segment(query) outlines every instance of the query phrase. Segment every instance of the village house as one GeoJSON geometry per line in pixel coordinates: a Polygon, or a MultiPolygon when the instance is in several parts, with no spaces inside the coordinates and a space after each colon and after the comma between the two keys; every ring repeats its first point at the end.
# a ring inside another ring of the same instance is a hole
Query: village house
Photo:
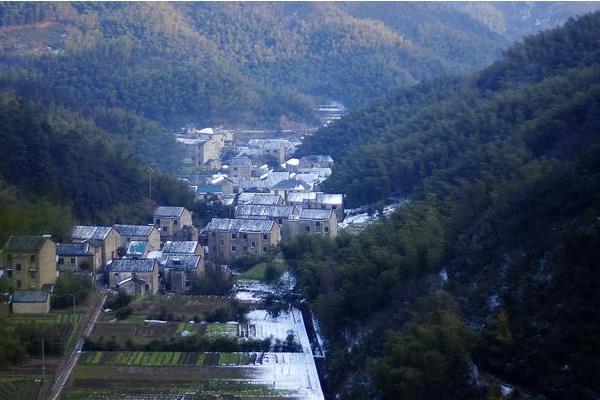
{"type": "Polygon", "coordinates": [[[99,226],[74,226],[71,230],[67,241],[73,243],[88,243],[92,248],[97,258],[94,265],[94,272],[102,272],[104,266],[112,259],[117,257],[117,249],[119,246],[119,235],[117,231],[111,227],[99,226]]]}
{"type": "Polygon", "coordinates": [[[221,153],[224,146],[223,137],[218,135],[199,133],[192,133],[185,135],[177,135],[176,140],[179,144],[183,146],[184,152],[184,156],[182,160],[183,164],[191,165],[193,170],[216,170],[221,168],[220,159],[221,153]]]}
{"type": "Polygon", "coordinates": [[[304,182],[300,180],[292,179],[288,179],[279,182],[270,189],[271,193],[278,195],[285,199],[287,199],[288,194],[292,192],[309,192],[311,187],[304,182]]]}
{"type": "Polygon", "coordinates": [[[204,231],[206,232],[208,243],[208,251],[209,259],[218,264],[228,264],[237,258],[249,255],[263,256],[268,254],[279,244],[281,236],[279,226],[273,221],[264,219],[260,220],[250,219],[229,219],[213,218],[207,225],[204,231]]]}
{"type": "Polygon", "coordinates": [[[204,252],[198,241],[173,241],[171,242],[166,242],[163,247],[162,252],[165,255],[169,254],[176,255],[192,255],[203,256],[204,252]]]}
{"type": "Polygon", "coordinates": [[[280,164],[284,163],[286,159],[286,148],[285,144],[281,141],[267,141],[262,147],[264,156],[270,156],[276,159],[279,165],[280,164]]]}
{"type": "Polygon", "coordinates": [[[161,242],[169,240],[197,240],[197,231],[192,223],[192,213],[184,207],[171,207],[161,206],[156,208],[153,215],[155,225],[160,229],[160,234],[161,242]]]}
{"type": "Polygon", "coordinates": [[[179,294],[189,292],[193,289],[194,284],[204,275],[205,269],[204,258],[200,256],[196,255],[168,254],[164,253],[161,262],[161,270],[167,292],[174,292],[179,294]]]}
{"type": "Polygon", "coordinates": [[[47,314],[50,310],[50,293],[45,290],[36,290],[32,291],[18,290],[12,294],[11,304],[13,313],[18,314],[47,314]]]}
{"type": "Polygon", "coordinates": [[[42,290],[47,285],[54,285],[57,277],[56,260],[56,245],[51,239],[51,235],[35,236],[16,236],[14,235],[9,237],[2,250],[2,276],[7,278],[10,283],[12,288],[19,290],[42,290]]]}
{"type": "Polygon", "coordinates": [[[237,205],[283,205],[284,202],[282,197],[278,195],[267,193],[240,193],[237,198],[237,205]]]}
{"type": "Polygon", "coordinates": [[[283,226],[283,221],[288,219],[294,215],[298,215],[299,213],[298,209],[294,206],[264,205],[238,205],[235,209],[235,218],[250,219],[267,219],[275,221],[281,229],[283,226]]]}
{"type": "Polygon", "coordinates": [[[148,242],[150,252],[151,251],[160,249],[160,235],[159,231],[155,225],[125,225],[117,224],[113,227],[119,235],[118,248],[120,252],[124,255],[129,247],[129,244],[133,241],[143,241],[148,242]]]}
{"type": "Polygon", "coordinates": [[[306,209],[303,208],[298,215],[292,216],[288,220],[284,220],[284,227],[282,233],[282,240],[286,242],[295,238],[300,235],[318,235],[332,239],[337,236],[337,220],[334,210],[306,209]]]}
{"type": "Polygon", "coordinates": [[[67,271],[77,273],[81,272],[90,274],[100,269],[102,265],[100,255],[95,253],[94,248],[88,243],[59,243],[56,245],[57,265],[58,273],[67,271]]]}
{"type": "Polygon", "coordinates": [[[123,290],[127,293],[135,296],[149,294],[157,294],[159,285],[158,279],[159,265],[158,260],[152,259],[114,259],[107,265],[108,281],[109,286],[117,290],[123,290]]]}
{"type": "Polygon", "coordinates": [[[307,198],[303,199],[302,206],[304,208],[313,209],[332,210],[335,212],[338,223],[339,222],[343,221],[344,217],[343,194],[330,194],[319,192],[317,192],[315,198],[307,198]]]}
{"type": "Polygon", "coordinates": [[[300,158],[298,167],[299,169],[308,168],[332,168],[334,161],[330,156],[324,155],[308,155],[300,158]]]}
{"type": "Polygon", "coordinates": [[[246,180],[250,180],[252,172],[252,161],[248,158],[240,157],[230,159],[228,173],[230,177],[238,178],[236,177],[242,178],[246,180]]]}

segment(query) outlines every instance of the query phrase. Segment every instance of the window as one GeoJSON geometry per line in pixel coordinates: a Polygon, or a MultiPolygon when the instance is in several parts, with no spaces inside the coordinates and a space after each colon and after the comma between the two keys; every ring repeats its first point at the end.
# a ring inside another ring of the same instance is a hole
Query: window
{"type": "Polygon", "coordinates": [[[76,258],[71,258],[70,261],[71,264],[75,264],[76,262],[76,258]]]}
{"type": "Polygon", "coordinates": [[[325,232],[329,232],[329,227],[327,226],[325,226],[324,229],[325,232]]]}
{"type": "Polygon", "coordinates": [[[247,239],[247,234],[243,234],[243,239],[247,239]]]}
{"type": "Polygon", "coordinates": [[[268,235],[267,234],[263,234],[262,236],[263,240],[268,240],[268,235]]]}
{"type": "Polygon", "coordinates": [[[30,271],[30,275],[31,279],[36,279],[36,271],[30,271]]]}
{"type": "Polygon", "coordinates": [[[191,281],[187,280],[186,279],[185,285],[187,288],[191,287],[191,281]]]}
{"type": "Polygon", "coordinates": [[[156,225],[160,225],[160,219],[156,219],[155,222],[156,225]]]}
{"type": "Polygon", "coordinates": [[[9,263],[12,263],[12,258],[13,260],[12,254],[7,254],[7,259],[9,263]]]}
{"type": "Polygon", "coordinates": [[[220,240],[220,245],[224,245],[224,240],[220,240]]]}
{"type": "Polygon", "coordinates": [[[21,281],[21,280],[17,280],[17,288],[21,288],[21,284],[22,286],[21,281]]]}
{"type": "Polygon", "coordinates": [[[279,218],[278,220],[278,224],[280,224],[281,226],[282,222],[282,218],[279,218]]]}
{"type": "Polygon", "coordinates": [[[306,226],[306,231],[309,232],[310,232],[310,226],[306,226]]]}
{"type": "Polygon", "coordinates": [[[216,237],[216,233],[214,232],[212,232],[211,235],[214,239],[216,237]]]}
{"type": "Polygon", "coordinates": [[[337,206],[334,205],[333,207],[332,205],[332,209],[335,210],[337,209],[337,206]]]}
{"type": "Polygon", "coordinates": [[[263,253],[267,253],[268,251],[268,247],[263,247],[263,253]]]}
{"type": "Polygon", "coordinates": [[[7,270],[5,271],[7,278],[12,278],[13,274],[12,275],[12,270],[7,270]]]}
{"type": "Polygon", "coordinates": [[[173,223],[174,226],[178,226],[179,221],[178,220],[174,220],[173,223]]]}
{"type": "Polygon", "coordinates": [[[167,231],[167,226],[162,226],[162,231],[167,231]]]}
{"type": "Polygon", "coordinates": [[[253,250],[256,246],[256,242],[252,241],[251,243],[251,247],[253,250]]]}
{"type": "Polygon", "coordinates": [[[64,263],[64,257],[63,259],[62,257],[58,259],[58,263],[59,265],[63,265],[64,263]]]}
{"type": "Polygon", "coordinates": [[[236,167],[234,167],[234,171],[238,171],[238,168],[236,167]]]}
{"type": "Polygon", "coordinates": [[[320,227],[321,225],[320,221],[318,221],[314,224],[316,224],[316,227],[320,227]]]}
{"type": "Polygon", "coordinates": [[[237,234],[233,233],[231,235],[232,240],[233,239],[237,239],[237,234]]]}
{"type": "Polygon", "coordinates": [[[21,271],[21,264],[17,263],[16,266],[16,271],[21,271]]]}
{"type": "Polygon", "coordinates": [[[31,255],[30,257],[30,261],[33,265],[36,261],[36,257],[35,255],[31,255]]]}
{"type": "Polygon", "coordinates": [[[233,245],[231,247],[231,251],[234,252],[238,251],[237,250],[237,246],[233,245]]]}

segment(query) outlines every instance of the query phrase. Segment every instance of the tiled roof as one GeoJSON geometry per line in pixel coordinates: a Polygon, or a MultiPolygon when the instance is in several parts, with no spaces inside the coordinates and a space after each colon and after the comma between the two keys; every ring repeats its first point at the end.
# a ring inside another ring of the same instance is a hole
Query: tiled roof
{"type": "Polygon", "coordinates": [[[286,200],[288,204],[302,204],[305,199],[316,199],[317,192],[292,192],[288,193],[287,200],[286,200]]]}
{"type": "Polygon", "coordinates": [[[227,219],[213,218],[207,225],[205,229],[207,231],[237,232],[269,232],[273,227],[275,221],[268,220],[246,219],[227,219]]]}
{"type": "Polygon", "coordinates": [[[15,291],[12,298],[13,303],[43,303],[47,301],[48,297],[48,292],[42,290],[40,291],[15,291]]]}
{"type": "Polygon", "coordinates": [[[280,182],[273,186],[272,188],[278,190],[291,190],[303,188],[307,188],[307,184],[299,180],[292,179],[288,179],[280,182]]]}
{"type": "Polygon", "coordinates": [[[107,236],[112,228],[113,227],[97,226],[74,226],[71,230],[70,235],[71,239],[76,240],[104,240],[107,236]]]}
{"type": "Polygon", "coordinates": [[[174,241],[172,242],[168,242],[164,245],[163,249],[163,253],[186,254],[194,254],[198,246],[198,241],[174,241]]]}
{"type": "Polygon", "coordinates": [[[155,260],[151,259],[115,259],[107,265],[107,270],[111,272],[152,272],[155,266],[155,260]]]}
{"type": "Polygon", "coordinates": [[[288,218],[294,213],[295,207],[293,206],[262,205],[240,205],[235,208],[235,214],[236,218],[254,216],[259,217],[282,218],[288,218]]]}
{"type": "Polygon", "coordinates": [[[316,202],[321,204],[334,205],[342,205],[343,203],[343,195],[341,194],[334,194],[318,193],[316,198],[316,202]]]}
{"type": "Polygon", "coordinates": [[[251,193],[241,193],[238,197],[238,204],[269,205],[276,205],[280,204],[281,200],[281,196],[273,194],[251,193]]]}
{"type": "Polygon", "coordinates": [[[251,160],[248,158],[244,158],[241,157],[237,158],[232,158],[229,163],[230,166],[240,167],[241,166],[251,166],[251,160]]]}
{"type": "Polygon", "coordinates": [[[94,253],[91,247],[88,243],[60,243],[56,245],[56,254],[59,256],[89,256],[94,254],[94,253]]]}
{"type": "Polygon", "coordinates": [[[122,236],[149,236],[154,229],[155,229],[154,225],[125,225],[115,224],[114,229],[122,236]]]}
{"type": "Polygon", "coordinates": [[[163,255],[161,262],[162,268],[179,269],[186,269],[184,270],[193,269],[197,269],[200,264],[201,257],[194,255],[176,255],[170,254],[168,255],[163,255]]]}
{"type": "Polygon", "coordinates": [[[183,213],[185,209],[184,207],[173,207],[161,206],[156,208],[154,212],[154,217],[180,217],[183,213]]]}
{"type": "Polygon", "coordinates": [[[308,155],[301,158],[301,162],[316,163],[333,163],[333,159],[329,156],[321,155],[308,155]]]}
{"type": "Polygon", "coordinates": [[[320,220],[326,220],[330,219],[333,212],[332,210],[328,210],[312,209],[303,208],[300,213],[299,218],[299,219],[320,220]]]}
{"type": "Polygon", "coordinates": [[[5,251],[18,252],[37,252],[50,237],[44,236],[16,236],[12,235],[14,236],[10,236],[4,247],[5,251]]]}

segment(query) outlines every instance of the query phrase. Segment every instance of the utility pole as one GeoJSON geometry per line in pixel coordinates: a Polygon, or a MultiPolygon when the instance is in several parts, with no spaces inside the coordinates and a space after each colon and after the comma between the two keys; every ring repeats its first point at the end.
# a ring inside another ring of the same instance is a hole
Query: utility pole
{"type": "Polygon", "coordinates": [[[75,331],[75,294],[72,293],[71,295],[73,300],[73,309],[72,313],[73,331],[75,331]]]}
{"type": "Polygon", "coordinates": [[[152,178],[153,168],[151,167],[147,167],[145,170],[145,171],[148,175],[149,179],[149,199],[153,198],[152,197],[152,178]]]}
{"type": "Polygon", "coordinates": [[[43,335],[42,340],[42,380],[42,385],[45,381],[45,343],[45,339],[43,335]]]}

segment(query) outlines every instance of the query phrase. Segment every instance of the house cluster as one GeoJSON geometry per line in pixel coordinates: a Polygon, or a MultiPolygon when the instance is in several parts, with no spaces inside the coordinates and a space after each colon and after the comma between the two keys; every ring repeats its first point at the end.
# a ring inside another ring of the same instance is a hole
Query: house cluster
{"type": "Polygon", "coordinates": [[[99,284],[103,283],[114,289],[123,290],[131,295],[154,294],[164,292],[184,293],[190,291],[195,283],[205,274],[204,249],[198,241],[198,230],[193,226],[191,212],[183,207],[157,207],[153,216],[153,223],[148,225],[74,226],[62,242],[56,243],[50,235],[34,236],[11,236],[0,250],[0,277],[7,279],[14,291],[11,297],[12,309],[14,313],[47,313],[50,308],[50,295],[58,276],[67,271],[89,275],[99,284]]]}

